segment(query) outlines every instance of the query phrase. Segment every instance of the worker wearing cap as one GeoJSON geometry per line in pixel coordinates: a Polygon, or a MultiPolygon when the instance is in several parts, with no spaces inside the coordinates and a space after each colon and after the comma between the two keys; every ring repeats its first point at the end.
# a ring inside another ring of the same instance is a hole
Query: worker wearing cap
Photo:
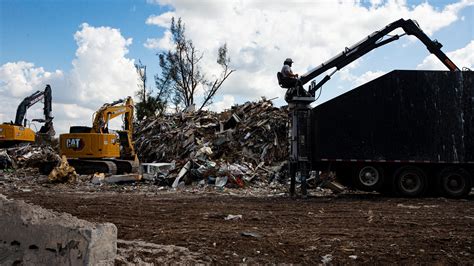
{"type": "Polygon", "coordinates": [[[288,78],[295,79],[295,83],[298,76],[298,74],[294,74],[291,68],[293,61],[291,58],[287,58],[284,62],[283,64],[284,64],[281,70],[281,72],[284,78],[288,78]]]}
{"type": "Polygon", "coordinates": [[[284,64],[281,70],[282,79],[283,85],[284,83],[284,88],[289,88],[285,96],[285,99],[291,99],[294,95],[303,96],[309,96],[303,88],[301,84],[298,85],[298,82],[300,82],[298,78],[298,74],[293,73],[291,66],[293,62],[292,58],[288,58],[284,61],[283,65],[284,64]]]}

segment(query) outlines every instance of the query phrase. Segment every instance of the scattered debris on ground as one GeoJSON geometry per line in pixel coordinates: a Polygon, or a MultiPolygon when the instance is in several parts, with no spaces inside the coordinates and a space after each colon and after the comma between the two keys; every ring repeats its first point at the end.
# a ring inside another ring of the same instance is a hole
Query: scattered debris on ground
{"type": "MultiPolygon", "coordinates": [[[[219,113],[207,111],[191,112],[184,112],[146,119],[135,127],[136,149],[142,163],[142,175],[107,175],[98,172],[91,176],[78,177],[73,167],[69,166],[66,159],[62,159],[52,146],[33,144],[22,145],[0,151],[0,167],[6,175],[11,171],[16,172],[22,169],[36,169],[43,174],[49,174],[49,181],[56,183],[72,183],[85,181],[100,186],[127,183],[134,183],[140,180],[146,184],[167,188],[182,189],[189,186],[199,188],[210,186],[219,189],[226,188],[267,187],[271,189],[287,186],[288,133],[287,126],[288,111],[286,107],[275,108],[270,100],[262,98],[262,100],[234,106],[229,110],[219,113]]],[[[309,180],[312,187],[328,187],[337,193],[344,189],[327,180],[309,180]]]]}
{"type": "Polygon", "coordinates": [[[0,169],[12,168],[16,169],[23,168],[35,168],[43,170],[44,166],[53,166],[53,167],[61,161],[59,154],[55,151],[53,147],[49,145],[24,144],[6,149],[0,149],[0,169]]]}
{"type": "Polygon", "coordinates": [[[118,240],[118,255],[115,261],[115,265],[149,265],[172,264],[208,264],[212,261],[208,256],[195,252],[191,252],[188,248],[172,245],[162,245],[136,240],[132,241],[118,240]]]}
{"type": "MultiPolygon", "coordinates": [[[[118,238],[132,243],[118,242],[118,254],[132,264],[143,265],[140,261],[158,264],[178,263],[189,264],[216,264],[296,264],[315,265],[322,264],[324,259],[330,264],[434,264],[447,265],[472,264],[474,260],[474,237],[472,233],[474,206],[474,193],[466,200],[456,200],[441,198],[388,198],[379,194],[361,192],[293,199],[286,194],[270,196],[266,194],[256,197],[246,193],[254,189],[225,189],[221,192],[215,189],[205,193],[192,192],[193,187],[189,186],[183,191],[140,192],[140,187],[132,193],[103,192],[97,193],[84,193],[73,191],[34,190],[29,192],[15,191],[7,193],[9,197],[23,199],[53,210],[70,213],[78,218],[97,223],[106,222],[114,223],[118,229],[118,238]],[[242,215],[241,219],[225,220],[230,215],[242,215]],[[417,209],[397,206],[423,206],[417,209]],[[140,245],[136,242],[148,242],[140,245]]],[[[59,183],[53,190],[64,185],[59,183]]]]}

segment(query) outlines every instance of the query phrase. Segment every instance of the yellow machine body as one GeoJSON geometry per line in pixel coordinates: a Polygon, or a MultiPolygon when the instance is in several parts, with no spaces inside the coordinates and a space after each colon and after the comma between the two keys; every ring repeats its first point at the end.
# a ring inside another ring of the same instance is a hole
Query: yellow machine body
{"type": "Polygon", "coordinates": [[[61,155],[64,155],[68,158],[120,158],[120,142],[118,134],[96,133],[69,133],[60,135],[60,147],[61,155]]]}
{"type": "Polygon", "coordinates": [[[35,140],[35,134],[33,130],[32,129],[21,126],[10,124],[0,124],[0,141],[1,143],[5,143],[30,142],[34,142],[35,140]]]}

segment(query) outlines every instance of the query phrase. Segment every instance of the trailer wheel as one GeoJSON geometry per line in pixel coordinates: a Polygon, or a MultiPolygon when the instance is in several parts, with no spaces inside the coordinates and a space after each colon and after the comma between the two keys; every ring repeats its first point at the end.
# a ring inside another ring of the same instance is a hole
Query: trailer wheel
{"type": "Polygon", "coordinates": [[[427,185],[427,181],[425,173],[421,169],[417,167],[413,167],[403,167],[398,170],[395,175],[395,189],[397,193],[401,196],[406,197],[417,197],[422,195],[425,191],[427,185]]]}
{"type": "Polygon", "coordinates": [[[454,198],[459,198],[464,197],[470,193],[472,186],[471,181],[471,177],[467,171],[461,168],[445,168],[440,174],[438,180],[438,186],[442,194],[447,197],[454,198]]]}
{"type": "Polygon", "coordinates": [[[362,168],[358,168],[355,178],[355,182],[358,188],[365,191],[374,191],[379,189],[383,183],[383,175],[381,169],[377,167],[371,166],[363,166],[362,168]]]}

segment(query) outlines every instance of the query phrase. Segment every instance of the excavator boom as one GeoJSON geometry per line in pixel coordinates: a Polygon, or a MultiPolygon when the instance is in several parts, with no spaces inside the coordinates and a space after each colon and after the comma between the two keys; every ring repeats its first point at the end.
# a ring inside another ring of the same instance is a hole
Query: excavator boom
{"type": "Polygon", "coordinates": [[[53,118],[51,115],[52,111],[52,91],[50,85],[46,85],[44,91],[37,91],[23,100],[18,107],[17,110],[14,124],[20,126],[26,126],[26,122],[24,119],[26,115],[28,109],[35,104],[44,99],[44,109],[43,107],[44,115],[44,119],[36,119],[33,121],[42,122],[51,122],[53,118]]]}
{"type": "Polygon", "coordinates": [[[109,121],[117,117],[122,115],[126,115],[125,123],[124,126],[124,130],[131,130],[130,125],[131,123],[130,118],[130,114],[134,115],[133,114],[133,101],[131,97],[127,97],[126,99],[122,99],[115,101],[111,103],[106,103],[95,113],[93,121],[93,129],[92,127],[93,132],[102,133],[107,130],[107,126],[109,121]]]}

